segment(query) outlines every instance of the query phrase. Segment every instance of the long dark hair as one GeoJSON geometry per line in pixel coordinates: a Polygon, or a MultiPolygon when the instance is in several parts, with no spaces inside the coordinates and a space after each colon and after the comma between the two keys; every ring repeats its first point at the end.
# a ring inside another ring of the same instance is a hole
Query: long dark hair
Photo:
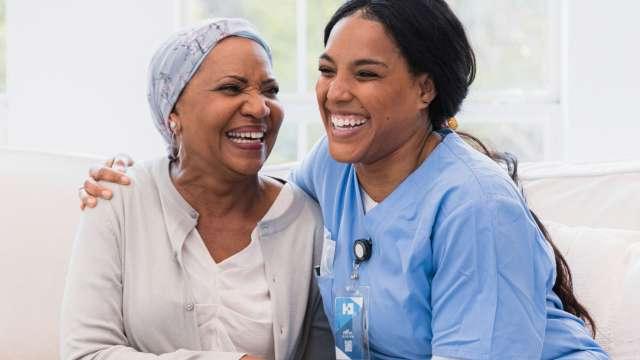
{"type": "MultiPolygon", "coordinates": [[[[408,64],[410,71],[414,74],[430,74],[438,93],[428,109],[428,119],[435,130],[447,127],[447,120],[457,114],[470,86],[474,80],[476,72],[476,59],[462,24],[444,0],[348,0],[336,11],[326,26],[324,32],[324,41],[326,45],[333,27],[342,19],[360,11],[363,17],[380,22],[401,51],[408,64]]],[[[565,310],[588,323],[594,337],[596,332],[596,324],[584,306],[580,304],[573,293],[572,275],[566,261],[553,242],[546,228],[535,213],[529,210],[538,227],[553,249],[557,275],[553,290],[561,300],[565,310]]],[[[508,153],[492,151],[477,138],[467,133],[457,132],[472,146],[504,167],[518,188],[523,192],[518,177],[518,162],[515,156],[508,153]]]]}

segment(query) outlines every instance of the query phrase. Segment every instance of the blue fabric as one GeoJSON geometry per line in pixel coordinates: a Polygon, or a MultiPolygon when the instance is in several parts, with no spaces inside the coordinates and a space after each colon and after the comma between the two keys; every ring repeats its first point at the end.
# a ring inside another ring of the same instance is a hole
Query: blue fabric
{"type": "Polygon", "coordinates": [[[322,140],[292,176],[293,180],[320,203],[326,227],[336,244],[333,274],[317,277],[328,318],[333,319],[333,299],[337,290],[345,287],[352,269],[352,243],[359,238],[372,238],[374,255],[360,267],[360,285],[370,286],[372,300],[369,309],[371,350],[374,359],[423,359],[434,356],[468,359],[554,359],[562,356],[600,359],[608,357],[590,337],[581,320],[563,311],[561,303],[552,290],[555,279],[555,264],[552,250],[537,227],[517,189],[504,170],[492,161],[471,148],[456,133],[449,133],[431,155],[384,200],[365,214],[354,166],[336,162],[329,154],[326,138],[322,140]]]}

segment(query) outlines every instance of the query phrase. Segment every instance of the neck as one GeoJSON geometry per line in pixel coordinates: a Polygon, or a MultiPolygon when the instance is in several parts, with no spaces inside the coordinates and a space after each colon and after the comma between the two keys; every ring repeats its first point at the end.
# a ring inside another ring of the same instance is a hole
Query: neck
{"type": "Polygon", "coordinates": [[[178,191],[193,208],[203,217],[215,216],[220,218],[232,214],[232,213],[246,215],[252,214],[258,204],[262,203],[261,199],[265,196],[266,183],[256,174],[252,175],[230,174],[218,170],[213,166],[191,161],[177,160],[171,164],[171,178],[178,191]]]}
{"type": "Polygon", "coordinates": [[[402,146],[386,156],[369,164],[359,163],[355,165],[358,176],[358,181],[365,191],[374,201],[379,202],[383,200],[390,194],[414,171],[418,168],[441,141],[440,135],[432,131],[430,126],[412,138],[402,146]]]}

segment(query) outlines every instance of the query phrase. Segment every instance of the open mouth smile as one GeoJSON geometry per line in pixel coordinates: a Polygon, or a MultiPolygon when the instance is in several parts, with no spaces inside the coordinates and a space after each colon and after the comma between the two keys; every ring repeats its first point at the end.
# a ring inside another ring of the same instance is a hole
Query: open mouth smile
{"type": "Polygon", "coordinates": [[[370,119],[365,116],[357,114],[330,114],[329,120],[330,119],[332,134],[336,139],[341,138],[348,138],[355,135],[360,132],[368,123],[370,119]]]}
{"type": "Polygon", "coordinates": [[[358,115],[340,115],[332,114],[330,118],[333,127],[338,129],[342,128],[345,129],[356,128],[361,126],[368,122],[368,120],[366,117],[358,115]]]}
{"type": "Polygon", "coordinates": [[[237,128],[227,131],[225,134],[228,139],[232,142],[238,145],[243,149],[254,150],[260,149],[263,147],[266,133],[266,129],[264,127],[250,126],[245,127],[237,128]]]}

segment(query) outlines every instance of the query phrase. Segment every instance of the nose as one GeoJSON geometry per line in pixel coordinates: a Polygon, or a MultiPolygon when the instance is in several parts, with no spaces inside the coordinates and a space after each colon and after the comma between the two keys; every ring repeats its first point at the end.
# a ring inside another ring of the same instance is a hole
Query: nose
{"type": "Polygon", "coordinates": [[[341,76],[337,75],[330,81],[326,97],[328,101],[337,103],[342,102],[347,102],[351,100],[353,96],[350,90],[350,85],[347,79],[345,79],[341,76]]]}
{"type": "Polygon", "coordinates": [[[271,111],[270,107],[269,107],[265,98],[262,94],[256,92],[252,92],[243,104],[241,110],[241,112],[243,115],[252,117],[256,119],[262,119],[267,117],[270,115],[271,111]]]}

